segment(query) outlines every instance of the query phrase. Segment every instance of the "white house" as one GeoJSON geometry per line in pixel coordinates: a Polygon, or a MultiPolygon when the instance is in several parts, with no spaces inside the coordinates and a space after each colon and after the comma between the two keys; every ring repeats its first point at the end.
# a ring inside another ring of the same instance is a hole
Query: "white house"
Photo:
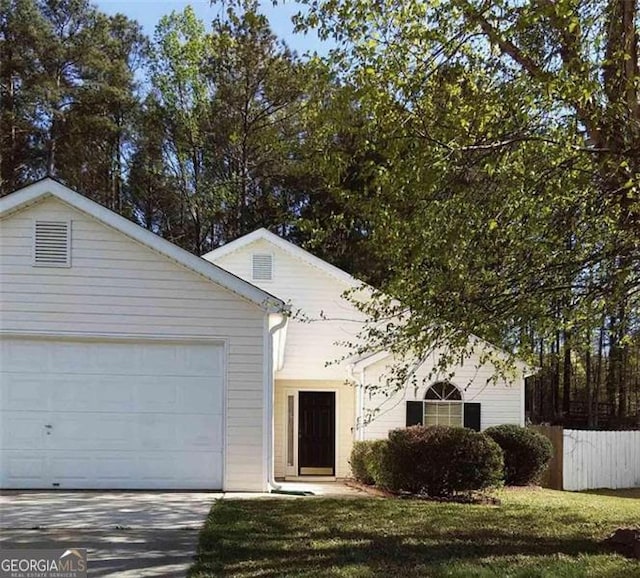
{"type": "Polygon", "coordinates": [[[392,395],[384,394],[385,371],[393,363],[388,354],[381,352],[361,360],[338,362],[349,351],[335,343],[353,340],[365,321],[362,314],[344,295],[345,291],[362,289],[362,283],[350,275],[262,228],[210,252],[203,257],[289,303],[293,313],[287,326],[284,357],[275,368],[274,453],[275,477],[283,478],[311,475],[349,476],[349,457],[353,440],[385,438],[391,429],[420,423],[462,425],[479,430],[505,423],[524,425],[524,378],[530,369],[524,364],[519,364],[519,374],[513,382],[490,383],[495,368],[480,363],[477,355],[467,359],[449,380],[428,379],[434,364],[428,362],[421,365],[416,372],[418,391],[411,387],[392,395]]]}
{"type": "MultiPolygon", "coordinates": [[[[190,489],[265,490],[276,485],[274,478],[330,479],[349,476],[348,458],[353,440],[385,437],[390,429],[412,423],[447,423],[479,428],[501,423],[524,423],[524,372],[511,384],[486,385],[490,369],[476,366],[476,359],[467,360],[450,382],[423,382],[418,391],[404,391],[389,397],[369,395],[363,385],[383,379],[390,360],[384,353],[353,362],[329,363],[345,355],[338,343],[356,334],[364,319],[342,293],[361,284],[355,278],[265,230],[255,231],[200,258],[181,249],[49,178],[0,199],[0,488],[190,489]],[[361,419],[376,409],[373,421],[361,419]],[[301,313],[288,319],[287,308],[301,313]]],[[[428,362],[417,373],[427,376],[428,362]]]]}

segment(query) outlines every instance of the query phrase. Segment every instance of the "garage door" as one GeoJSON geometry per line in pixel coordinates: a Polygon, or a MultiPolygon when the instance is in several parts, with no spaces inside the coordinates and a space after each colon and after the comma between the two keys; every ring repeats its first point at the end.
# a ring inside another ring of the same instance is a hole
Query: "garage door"
{"type": "Polygon", "coordinates": [[[202,342],[166,342],[3,339],[0,363],[0,484],[4,488],[218,489],[222,487],[222,466],[224,357],[222,345],[202,342]]]}

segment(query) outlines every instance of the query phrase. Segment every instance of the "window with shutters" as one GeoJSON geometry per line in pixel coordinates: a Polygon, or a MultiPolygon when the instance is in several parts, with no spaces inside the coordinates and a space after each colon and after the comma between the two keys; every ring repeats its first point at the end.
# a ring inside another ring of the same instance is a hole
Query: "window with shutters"
{"type": "Polygon", "coordinates": [[[273,256],[270,254],[252,254],[252,280],[261,281],[271,281],[273,278],[273,256]]]}
{"type": "Polygon", "coordinates": [[[34,224],[33,253],[33,265],[43,267],[71,267],[71,221],[63,221],[36,220],[34,224]]]}
{"type": "Polygon", "coordinates": [[[463,426],[464,421],[462,396],[460,390],[451,383],[442,381],[444,382],[438,382],[429,387],[425,395],[424,406],[423,424],[427,426],[432,425],[463,426]]]}

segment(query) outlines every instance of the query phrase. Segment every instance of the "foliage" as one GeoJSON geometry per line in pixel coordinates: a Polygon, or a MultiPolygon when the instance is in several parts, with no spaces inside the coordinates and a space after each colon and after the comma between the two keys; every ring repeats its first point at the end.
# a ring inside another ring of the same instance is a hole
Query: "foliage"
{"type": "Polygon", "coordinates": [[[495,486],[500,482],[503,465],[502,453],[498,445],[484,434],[464,428],[441,426],[415,426],[391,431],[384,452],[378,453],[377,465],[380,469],[380,474],[374,477],[376,483],[393,491],[405,491],[417,494],[424,493],[433,496],[447,496],[457,493],[483,489],[495,486]]]}
{"type": "MultiPolygon", "coordinates": [[[[141,167],[147,166],[146,155],[157,161],[159,151],[165,180],[171,183],[175,195],[160,201],[153,226],[161,233],[199,254],[261,226],[287,228],[303,195],[297,173],[299,163],[293,162],[300,146],[300,124],[309,85],[314,76],[311,64],[303,64],[271,31],[266,17],[259,13],[257,2],[249,0],[227,6],[226,12],[214,19],[209,33],[190,7],[163,18],[156,30],[150,61],[151,98],[147,114],[155,114],[161,124],[144,124],[136,157],[141,167]],[[144,147],[150,139],[162,143],[158,152],[144,147]]],[[[146,182],[146,174],[134,174],[131,185],[137,196],[142,196],[146,182]]]]}
{"type": "MultiPolygon", "coordinates": [[[[372,324],[351,347],[359,354],[382,350],[394,352],[398,363],[386,386],[391,391],[408,387],[412,362],[434,356],[439,373],[451,373],[460,360],[478,352],[481,363],[494,363],[496,380],[512,378],[513,358],[506,365],[471,334],[500,345],[513,354],[551,368],[554,376],[547,384],[554,414],[569,414],[576,364],[593,352],[599,328],[604,334],[604,349],[611,351],[607,374],[599,377],[595,370],[583,378],[589,397],[602,378],[615,415],[636,414],[638,401],[629,392],[638,385],[629,376],[630,342],[639,334],[640,192],[639,182],[640,116],[638,57],[638,1],[565,0],[524,4],[509,0],[476,0],[385,2],[366,0],[309,1],[297,21],[301,29],[313,28],[337,44],[331,58],[334,71],[356,94],[364,122],[350,127],[359,157],[368,160],[361,165],[360,194],[349,197],[369,226],[369,238],[388,267],[386,281],[373,306],[366,308],[372,324]]],[[[334,185],[339,188],[345,173],[339,150],[327,149],[337,158],[334,185]]],[[[344,127],[351,111],[336,114],[335,125],[344,127]]]]}
{"type": "Polygon", "coordinates": [[[393,471],[390,467],[390,461],[392,457],[390,454],[390,443],[388,439],[374,440],[371,445],[367,463],[367,470],[372,479],[374,484],[382,488],[388,488],[392,487],[392,479],[393,471]]]}
{"type": "Polygon", "coordinates": [[[136,107],[134,73],[147,44],[138,24],[121,15],[107,16],[84,0],[2,0],[0,15],[0,40],[2,56],[0,67],[0,103],[2,126],[0,141],[0,194],[4,194],[35,178],[48,174],[58,176],[112,209],[128,215],[122,188],[124,173],[123,165],[136,107]]]}
{"type": "Polygon", "coordinates": [[[388,450],[389,442],[385,439],[378,440],[356,441],[353,446],[350,458],[350,464],[352,473],[355,479],[367,485],[377,485],[383,487],[387,485],[389,472],[388,463],[388,450]]]}
{"type": "Polygon", "coordinates": [[[451,428],[443,426],[426,427],[415,426],[390,432],[389,439],[354,442],[350,460],[351,470],[355,479],[367,485],[375,485],[395,491],[406,491],[416,494],[424,493],[434,496],[442,496],[495,486],[499,481],[503,465],[500,449],[482,434],[462,428],[451,428]]]}
{"type": "Polygon", "coordinates": [[[355,441],[352,448],[349,461],[352,474],[355,479],[360,482],[371,486],[374,482],[373,476],[369,473],[368,463],[370,459],[371,446],[372,442],[370,441],[355,441]]]}
{"type": "Polygon", "coordinates": [[[484,433],[493,439],[502,449],[504,456],[504,478],[506,484],[519,486],[532,484],[537,481],[553,456],[553,446],[548,438],[541,434],[532,430],[515,425],[506,424],[487,428],[484,433]]]}
{"type": "Polygon", "coordinates": [[[190,7],[161,18],[151,41],[142,35],[138,24],[121,16],[107,16],[84,0],[2,0],[0,31],[3,58],[0,64],[0,195],[48,174],[198,255],[263,225],[290,237],[296,237],[302,208],[310,206],[308,189],[314,178],[314,165],[305,151],[306,121],[328,81],[324,65],[316,61],[304,62],[273,34],[256,1],[250,0],[227,3],[207,28],[190,7]]]}
{"type": "Polygon", "coordinates": [[[636,525],[640,515],[640,501],[617,491],[620,498],[577,493],[522,489],[517,491],[503,490],[498,493],[502,506],[494,507],[416,500],[389,500],[348,496],[343,499],[317,497],[293,500],[216,500],[201,532],[196,560],[189,575],[195,577],[234,575],[240,578],[275,574],[293,577],[318,577],[372,578],[378,576],[422,576],[455,578],[509,576],[517,578],[539,578],[630,577],[639,575],[637,563],[605,550],[600,543],[616,528],[636,525]]]}
{"type": "Polygon", "coordinates": [[[104,14],[86,0],[0,0],[0,196],[48,174],[198,255],[263,225],[375,286],[374,301],[361,305],[370,322],[345,356],[388,350],[396,361],[384,386],[388,393],[414,385],[416,365],[429,357],[442,380],[473,354],[494,367],[493,381],[509,381],[522,369],[514,362],[517,356],[542,369],[529,383],[528,410],[532,419],[594,427],[636,427],[640,405],[640,200],[638,191],[640,128],[637,19],[639,0],[564,0],[523,4],[514,0],[409,0],[403,3],[365,0],[308,0],[296,23],[302,31],[312,28],[333,44],[328,57],[298,56],[274,35],[255,0],[221,2],[209,27],[189,9],[165,16],[150,40],[134,20],[104,14]],[[508,358],[485,346],[485,339],[510,352],[508,358]]]}

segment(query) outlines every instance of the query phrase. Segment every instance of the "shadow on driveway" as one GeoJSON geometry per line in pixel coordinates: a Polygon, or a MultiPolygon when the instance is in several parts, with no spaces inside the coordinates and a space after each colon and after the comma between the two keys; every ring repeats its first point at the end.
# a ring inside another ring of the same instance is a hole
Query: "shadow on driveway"
{"type": "Polygon", "coordinates": [[[0,545],[1,549],[26,548],[86,548],[88,552],[89,576],[150,577],[184,577],[192,562],[197,546],[199,531],[215,499],[222,495],[213,493],[148,492],[4,492],[0,493],[0,545]]]}

